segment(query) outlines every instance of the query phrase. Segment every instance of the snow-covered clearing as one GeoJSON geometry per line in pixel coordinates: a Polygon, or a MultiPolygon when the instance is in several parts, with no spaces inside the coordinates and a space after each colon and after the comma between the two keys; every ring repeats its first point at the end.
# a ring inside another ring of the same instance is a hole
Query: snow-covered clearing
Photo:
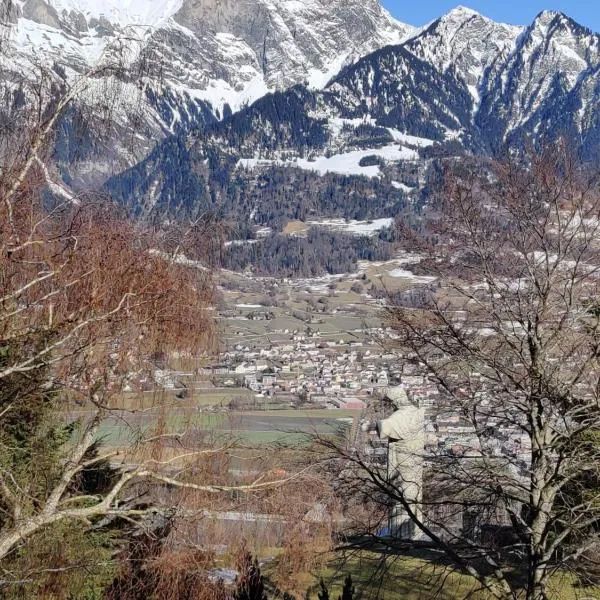
{"type": "Polygon", "coordinates": [[[390,133],[395,141],[405,144],[424,148],[429,147],[435,144],[434,140],[427,138],[419,137],[410,135],[402,132],[396,129],[388,128],[389,133],[390,133]]]}
{"type": "MultiPolygon", "coordinates": [[[[213,108],[223,112],[224,104],[228,104],[233,111],[238,111],[244,106],[252,103],[258,99],[273,91],[267,85],[262,75],[258,73],[252,73],[252,77],[246,81],[241,89],[237,89],[229,83],[221,79],[211,79],[205,87],[197,86],[190,83],[189,87],[177,86],[180,91],[186,91],[191,97],[203,100],[211,104],[213,108]]],[[[202,81],[201,77],[198,81],[202,81]]]]}
{"type": "Polygon", "coordinates": [[[149,252],[152,256],[157,256],[168,262],[192,268],[195,268],[202,271],[207,271],[210,270],[200,262],[188,258],[183,254],[179,254],[175,256],[162,251],[157,249],[150,249],[149,252]]]}
{"type": "Polygon", "coordinates": [[[367,269],[372,268],[377,269],[379,274],[385,274],[390,270],[402,266],[419,263],[424,257],[416,253],[403,253],[403,254],[393,259],[386,261],[359,261],[358,264],[360,274],[364,273],[367,269]]]}
{"type": "Polygon", "coordinates": [[[414,150],[395,145],[390,145],[377,149],[357,150],[328,157],[324,156],[317,156],[310,160],[301,158],[295,158],[289,161],[285,161],[278,159],[265,159],[251,158],[241,159],[238,163],[239,168],[252,169],[274,165],[298,168],[317,172],[321,175],[332,173],[344,175],[360,175],[368,177],[378,177],[382,174],[378,165],[361,167],[359,163],[364,158],[368,156],[376,156],[388,161],[416,160],[419,154],[414,150]]]}
{"type": "Polygon", "coordinates": [[[261,227],[263,228],[259,228],[256,232],[257,237],[268,237],[272,232],[272,228],[270,227],[261,227]]]}
{"type": "Polygon", "coordinates": [[[394,222],[394,218],[383,218],[370,221],[347,221],[343,219],[328,219],[308,221],[306,225],[313,226],[324,227],[331,230],[344,232],[355,235],[374,236],[381,230],[392,226],[394,222]]]}
{"type": "Polygon", "coordinates": [[[406,193],[410,193],[416,190],[416,187],[412,187],[400,182],[394,181],[392,181],[391,185],[396,189],[398,189],[406,193]]]}
{"type": "Polygon", "coordinates": [[[260,242],[260,240],[254,239],[249,239],[245,240],[233,240],[225,242],[224,245],[226,247],[235,247],[239,246],[252,245],[256,244],[260,242]]]}
{"type": "Polygon", "coordinates": [[[407,279],[415,283],[424,283],[422,284],[431,283],[436,281],[436,277],[428,276],[419,276],[408,270],[400,268],[396,268],[388,272],[388,276],[395,278],[400,278],[407,279]]]}

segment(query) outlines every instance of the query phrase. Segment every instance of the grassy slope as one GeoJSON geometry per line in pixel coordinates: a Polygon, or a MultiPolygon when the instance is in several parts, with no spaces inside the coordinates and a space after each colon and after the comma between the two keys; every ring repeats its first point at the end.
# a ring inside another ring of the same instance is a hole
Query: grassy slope
{"type": "MultiPolygon", "coordinates": [[[[345,575],[350,574],[362,600],[376,599],[395,600],[460,600],[469,598],[471,600],[487,600],[490,595],[478,590],[478,583],[469,576],[459,573],[444,565],[412,557],[383,555],[370,552],[362,552],[348,556],[336,555],[321,574],[330,591],[330,599],[335,600],[340,595],[345,575]]],[[[600,600],[600,591],[596,588],[579,588],[572,577],[566,575],[555,580],[551,595],[552,600],[600,600]]],[[[316,599],[319,579],[313,575],[307,575],[304,581],[305,587],[309,587],[311,597],[316,599]]]]}

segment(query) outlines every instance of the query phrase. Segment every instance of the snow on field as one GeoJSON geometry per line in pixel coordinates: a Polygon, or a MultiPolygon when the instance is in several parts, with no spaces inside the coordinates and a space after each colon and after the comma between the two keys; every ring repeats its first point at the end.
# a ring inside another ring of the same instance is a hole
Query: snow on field
{"type": "Polygon", "coordinates": [[[381,230],[392,226],[394,222],[394,218],[382,218],[369,221],[347,221],[343,219],[325,219],[318,221],[308,221],[308,226],[315,226],[324,227],[332,230],[339,231],[356,235],[374,236],[381,230]]]}
{"type": "Polygon", "coordinates": [[[226,247],[252,245],[259,243],[260,240],[252,239],[248,239],[246,240],[233,240],[225,242],[224,245],[226,247]]]}
{"type": "Polygon", "coordinates": [[[166,261],[176,264],[192,268],[195,268],[204,271],[208,271],[208,268],[204,266],[201,262],[193,260],[188,258],[183,254],[179,254],[175,256],[157,249],[150,249],[149,254],[159,257],[166,261]]]}
{"type": "Polygon", "coordinates": [[[394,181],[391,182],[392,187],[396,189],[402,190],[403,192],[408,193],[415,191],[417,189],[414,187],[412,187],[400,182],[394,181]]]}
{"type": "Polygon", "coordinates": [[[262,305],[250,304],[236,304],[236,308],[245,309],[259,309],[264,308],[262,305]]]}
{"type": "Polygon", "coordinates": [[[380,262],[359,261],[359,272],[363,273],[368,271],[374,276],[384,276],[401,279],[406,279],[417,284],[425,284],[434,282],[438,278],[431,276],[420,276],[405,268],[408,265],[419,263],[424,257],[416,253],[405,253],[392,260],[380,262]]]}
{"type": "Polygon", "coordinates": [[[380,169],[378,165],[373,166],[363,167],[359,165],[360,160],[367,156],[375,155],[389,161],[412,160],[418,158],[417,152],[409,149],[390,145],[380,149],[358,150],[342,154],[334,155],[329,158],[322,156],[318,157],[313,161],[309,161],[305,159],[298,159],[298,166],[304,169],[317,171],[322,175],[330,172],[334,173],[351,175],[356,174],[371,177],[376,177],[380,175],[380,169]]]}
{"type": "Polygon", "coordinates": [[[435,141],[427,138],[419,137],[410,135],[399,131],[398,129],[388,128],[389,133],[390,133],[395,141],[406,144],[419,147],[429,147],[433,145],[435,141]]]}
{"type": "Polygon", "coordinates": [[[436,278],[431,276],[422,276],[416,275],[410,271],[405,269],[400,268],[396,268],[388,272],[388,276],[395,278],[401,278],[408,279],[415,283],[430,283],[436,280],[436,278]]]}
{"type": "Polygon", "coordinates": [[[330,284],[346,279],[354,275],[358,275],[358,273],[346,273],[342,274],[327,274],[319,277],[290,280],[291,285],[296,289],[300,290],[304,289],[308,289],[312,292],[319,293],[326,293],[329,289],[330,284]]]}
{"type": "Polygon", "coordinates": [[[257,244],[261,242],[261,238],[265,238],[269,236],[272,232],[272,228],[268,227],[261,227],[256,232],[257,239],[230,240],[224,243],[224,247],[232,247],[257,244]]]}
{"type": "Polygon", "coordinates": [[[369,268],[376,269],[379,274],[385,274],[390,270],[399,267],[407,265],[419,263],[424,257],[415,253],[404,253],[396,258],[386,261],[358,261],[359,274],[365,273],[369,268]]]}
{"type": "Polygon", "coordinates": [[[332,157],[318,156],[311,160],[296,158],[290,161],[256,159],[258,158],[242,159],[237,163],[239,168],[253,169],[258,167],[276,165],[300,168],[306,170],[315,171],[321,175],[328,173],[334,173],[344,175],[360,175],[368,177],[377,177],[381,174],[379,165],[361,167],[359,163],[364,158],[368,156],[376,156],[389,161],[414,160],[418,158],[418,153],[413,150],[396,145],[389,145],[378,149],[358,150],[331,156],[332,157]]]}
{"type": "Polygon", "coordinates": [[[256,235],[259,237],[268,237],[272,232],[272,228],[270,227],[263,227],[261,228],[260,228],[256,231],[256,235]]]}

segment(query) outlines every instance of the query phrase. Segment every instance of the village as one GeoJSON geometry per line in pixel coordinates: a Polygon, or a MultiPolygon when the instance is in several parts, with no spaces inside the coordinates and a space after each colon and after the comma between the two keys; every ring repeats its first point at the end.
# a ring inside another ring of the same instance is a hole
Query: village
{"type": "MultiPolygon", "coordinates": [[[[290,292],[295,303],[288,306],[265,307],[259,304],[241,303],[238,295],[236,302],[227,306],[225,319],[228,343],[217,359],[203,370],[203,374],[221,388],[230,390],[231,400],[226,408],[235,411],[267,410],[269,415],[276,415],[278,410],[295,410],[300,415],[307,411],[323,411],[323,419],[330,419],[342,411],[353,415],[352,420],[363,424],[372,417],[374,408],[391,390],[402,388],[412,403],[423,409],[424,452],[432,456],[442,454],[475,456],[481,452],[482,439],[455,406],[451,410],[444,406],[438,385],[421,366],[403,357],[395,347],[396,334],[393,329],[378,317],[379,302],[365,294],[365,303],[346,304],[346,310],[341,321],[335,294],[330,295],[327,311],[302,321],[294,320],[293,314],[298,315],[300,296],[297,283],[290,292]],[[340,324],[355,325],[361,321],[363,326],[343,329],[340,324]],[[359,314],[352,315],[352,305],[359,314]],[[370,313],[365,316],[365,305],[370,313]]],[[[529,447],[521,432],[515,429],[505,430],[501,428],[485,443],[493,445],[492,454],[499,456],[511,456],[514,464],[525,466],[529,447]]],[[[369,443],[377,447],[378,442],[372,438],[369,443]]],[[[388,414],[394,410],[389,406],[385,409],[388,414]]],[[[343,295],[338,302],[348,299],[343,295]]]]}

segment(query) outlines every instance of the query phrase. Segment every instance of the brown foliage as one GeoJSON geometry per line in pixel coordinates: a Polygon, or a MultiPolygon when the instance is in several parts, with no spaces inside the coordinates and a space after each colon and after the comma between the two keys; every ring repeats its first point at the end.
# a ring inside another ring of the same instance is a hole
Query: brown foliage
{"type": "Polygon", "coordinates": [[[165,545],[166,536],[170,527],[167,523],[166,527],[159,528],[139,534],[130,541],[127,551],[121,558],[122,567],[120,572],[105,593],[105,600],[225,600],[227,596],[224,586],[219,582],[209,580],[208,571],[214,566],[214,557],[198,549],[173,549],[165,545]]]}
{"type": "Polygon", "coordinates": [[[100,203],[76,206],[62,205],[49,212],[30,198],[17,204],[10,225],[5,206],[0,206],[0,288],[4,292],[0,308],[0,338],[22,348],[21,360],[5,367],[3,371],[31,371],[50,363],[55,364],[64,378],[77,379],[76,386],[89,385],[102,374],[106,380],[108,364],[113,380],[139,368],[139,361],[154,353],[178,351],[197,353],[212,347],[213,320],[208,310],[212,297],[212,285],[208,273],[175,263],[154,246],[153,236],[124,219],[113,207],[100,203]],[[26,356],[25,348],[32,349],[40,335],[51,342],[53,351],[35,351],[26,356]]]}

